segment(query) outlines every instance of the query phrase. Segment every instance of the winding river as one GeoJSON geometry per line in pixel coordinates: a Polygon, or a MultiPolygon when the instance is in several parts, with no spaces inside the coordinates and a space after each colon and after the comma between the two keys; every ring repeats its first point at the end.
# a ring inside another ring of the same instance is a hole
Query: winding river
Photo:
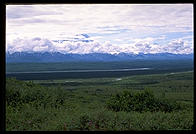
{"type": "Polygon", "coordinates": [[[62,71],[64,70],[60,71],[39,71],[25,72],[6,72],[6,74],[15,74],[30,73],[55,73],[59,72],[57,73],[62,72],[106,72],[111,71],[109,72],[122,71],[128,71],[143,70],[148,70],[152,68],[135,68],[133,69],[118,69],[104,70],[72,70],[62,71]]]}

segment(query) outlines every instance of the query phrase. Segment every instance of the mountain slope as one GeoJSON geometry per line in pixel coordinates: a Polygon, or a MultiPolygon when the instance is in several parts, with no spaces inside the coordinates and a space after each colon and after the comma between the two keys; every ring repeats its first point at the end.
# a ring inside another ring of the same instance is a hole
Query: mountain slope
{"type": "Polygon", "coordinates": [[[147,54],[142,53],[136,54],[123,53],[115,54],[99,53],[79,54],[64,54],[57,52],[51,52],[53,53],[47,52],[38,52],[34,53],[22,52],[17,52],[10,54],[11,53],[6,53],[6,63],[12,63],[17,62],[15,63],[22,62],[71,62],[76,61],[74,62],[83,61],[87,61],[91,62],[96,61],[102,61],[106,62],[111,61],[121,61],[140,60],[173,60],[188,59],[192,59],[193,61],[193,54],[177,54],[167,53],[147,54]]]}

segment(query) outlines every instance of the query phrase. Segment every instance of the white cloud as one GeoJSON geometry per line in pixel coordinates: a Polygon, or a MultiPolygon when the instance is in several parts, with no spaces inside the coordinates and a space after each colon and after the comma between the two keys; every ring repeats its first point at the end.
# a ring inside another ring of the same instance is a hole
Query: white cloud
{"type": "MultiPolygon", "coordinates": [[[[193,49],[187,41],[183,41],[182,39],[170,41],[168,44],[162,45],[152,42],[155,39],[151,38],[147,38],[142,41],[141,40],[141,39],[136,40],[135,38],[136,42],[132,44],[126,44],[122,45],[112,44],[111,42],[107,41],[103,43],[101,43],[97,41],[86,41],[81,40],[83,37],[75,39],[74,37],[72,40],[57,41],[53,41],[43,38],[22,39],[17,38],[17,39],[12,42],[9,42],[7,46],[6,51],[9,51],[10,53],[23,51],[24,52],[51,52],[72,53],[77,53],[81,54],[90,53],[111,53],[111,54],[124,52],[125,53],[137,53],[135,54],[142,53],[161,53],[165,52],[174,53],[181,53],[179,54],[188,53],[193,53],[193,49]]],[[[79,37],[81,36],[77,36],[75,37],[79,37]]]]}
{"type": "MultiPolygon", "coordinates": [[[[110,27],[115,26],[124,27],[137,32],[146,31],[151,32],[159,30],[163,32],[165,30],[176,31],[180,29],[183,30],[187,30],[182,27],[192,27],[193,23],[193,5],[189,4],[170,4],[156,5],[146,4],[142,5],[134,4],[102,4],[95,5],[97,4],[77,4],[75,5],[68,4],[64,5],[50,5],[44,6],[42,5],[23,6],[7,6],[7,19],[8,25],[19,23],[20,27],[25,27],[31,25],[36,22],[40,24],[35,27],[40,27],[44,24],[50,25],[56,28],[56,27],[60,26],[62,30],[58,29],[60,31],[73,31],[77,33],[86,31],[91,32],[104,32],[105,29],[98,29],[97,27],[110,27]],[[157,27],[164,26],[160,28],[153,28],[153,26],[157,27]],[[20,16],[15,18],[10,16],[20,16]]],[[[48,29],[44,29],[44,31],[53,31],[48,29]]],[[[37,28],[35,32],[40,32],[37,28]]],[[[13,28],[17,29],[17,27],[11,27],[13,28]]],[[[34,29],[33,27],[30,29],[34,29]]],[[[112,28],[105,28],[110,29],[112,28]]]]}
{"type": "Polygon", "coordinates": [[[173,53],[177,53],[175,54],[179,53],[181,54],[184,53],[193,53],[193,48],[187,44],[187,42],[180,39],[179,40],[175,40],[171,41],[168,45],[168,50],[167,48],[168,52],[173,53]]]}
{"type": "Polygon", "coordinates": [[[15,52],[27,51],[28,52],[35,52],[40,51],[38,52],[45,51],[53,51],[53,46],[52,42],[47,39],[36,38],[28,39],[22,39],[18,38],[14,40],[12,41],[14,42],[9,42],[7,46],[6,45],[6,50],[12,53],[15,52]]]}
{"type": "MultiPolygon", "coordinates": [[[[165,51],[180,53],[187,53],[193,50],[193,43],[187,41],[187,40],[182,34],[183,43],[177,42],[177,45],[173,42],[165,44],[155,44],[157,40],[162,41],[171,42],[166,38],[173,33],[184,33],[193,32],[193,4],[70,4],[60,5],[56,4],[57,5],[6,5],[6,50],[13,51],[56,51],[77,53],[100,52],[116,53],[121,52],[132,52],[136,53],[141,52],[147,53],[145,52],[153,53],[165,51]],[[52,41],[53,40],[66,40],[74,38],[76,34],[83,34],[81,33],[94,34],[87,40],[95,40],[92,42],[82,42],[78,41],[76,42],[66,41],[60,44],[52,41]],[[35,41],[31,39],[36,36],[42,39],[39,41],[35,41]],[[106,42],[110,40],[110,44],[106,42]]],[[[189,37],[191,35],[185,35],[189,37]]]]}
{"type": "Polygon", "coordinates": [[[136,44],[143,43],[148,43],[148,44],[153,42],[155,39],[156,38],[149,37],[147,38],[140,39],[136,38],[138,39],[133,39],[133,40],[136,44]]]}

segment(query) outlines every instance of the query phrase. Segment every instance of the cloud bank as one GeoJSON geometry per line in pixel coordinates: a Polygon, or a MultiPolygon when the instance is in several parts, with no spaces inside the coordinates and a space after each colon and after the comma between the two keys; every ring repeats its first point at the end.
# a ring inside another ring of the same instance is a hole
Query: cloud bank
{"type": "Polygon", "coordinates": [[[57,5],[6,5],[6,51],[12,52],[19,51],[37,52],[41,51],[69,53],[90,53],[94,52],[113,53],[127,52],[128,53],[157,53],[161,52],[182,53],[193,53],[193,4],[69,4],[61,5],[55,4],[57,5]]]}
{"type": "Polygon", "coordinates": [[[11,53],[16,52],[52,52],[71,53],[83,54],[92,53],[108,53],[112,54],[125,53],[132,53],[136,54],[141,53],[166,53],[164,52],[179,54],[186,54],[193,53],[193,49],[192,46],[189,46],[188,42],[185,42],[180,39],[178,40],[173,40],[168,43],[169,44],[161,45],[157,44],[152,41],[153,39],[149,38],[142,40],[144,41],[139,41],[140,39],[135,40],[135,42],[131,44],[125,44],[121,45],[115,44],[111,44],[108,40],[108,42],[101,43],[93,40],[88,40],[84,38],[74,38],[67,40],[48,40],[50,39],[35,37],[37,38],[27,39],[22,39],[18,38],[7,44],[6,51],[11,53]]]}

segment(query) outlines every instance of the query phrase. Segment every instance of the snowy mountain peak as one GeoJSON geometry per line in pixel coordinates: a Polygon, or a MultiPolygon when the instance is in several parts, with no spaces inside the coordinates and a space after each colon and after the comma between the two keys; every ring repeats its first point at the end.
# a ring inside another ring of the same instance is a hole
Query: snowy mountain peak
{"type": "Polygon", "coordinates": [[[99,61],[109,62],[110,61],[122,61],[141,60],[178,60],[189,59],[193,60],[193,54],[178,54],[166,53],[150,54],[146,54],[142,53],[138,54],[122,53],[117,54],[99,53],[79,54],[72,54],[68,53],[64,54],[59,52],[37,52],[33,53],[23,52],[17,52],[13,53],[6,53],[6,61],[7,63],[12,62],[57,62],[80,61],[96,62],[99,61]]]}

